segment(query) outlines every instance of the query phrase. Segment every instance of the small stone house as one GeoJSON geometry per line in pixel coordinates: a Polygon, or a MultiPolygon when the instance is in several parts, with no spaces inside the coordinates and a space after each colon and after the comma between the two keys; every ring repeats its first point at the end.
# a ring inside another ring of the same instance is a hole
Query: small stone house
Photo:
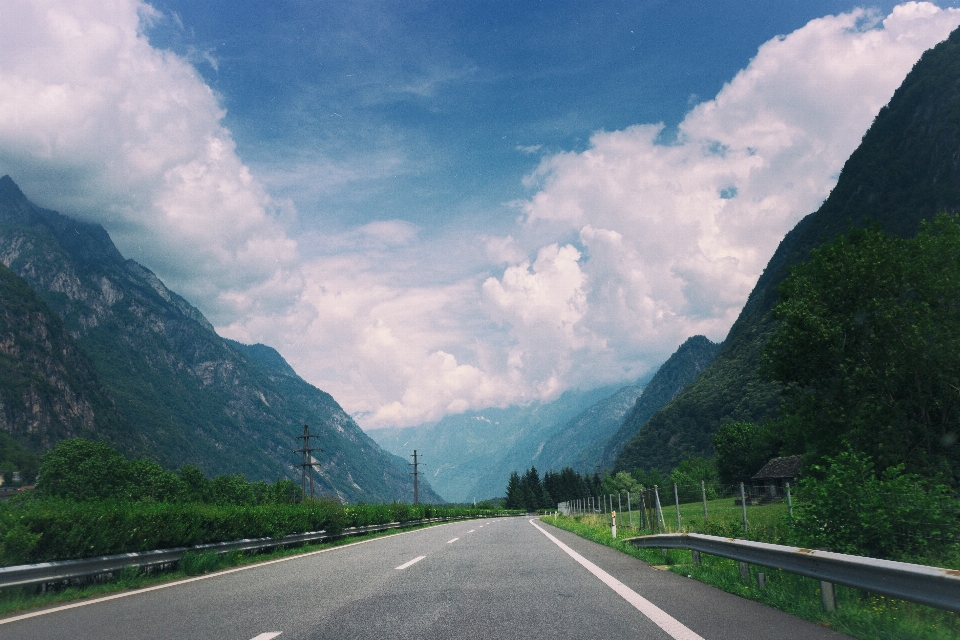
{"type": "Polygon", "coordinates": [[[772,499],[785,497],[787,482],[791,487],[795,487],[800,474],[801,456],[794,456],[772,458],[765,466],[752,477],[753,484],[757,492],[765,498],[772,499]]]}

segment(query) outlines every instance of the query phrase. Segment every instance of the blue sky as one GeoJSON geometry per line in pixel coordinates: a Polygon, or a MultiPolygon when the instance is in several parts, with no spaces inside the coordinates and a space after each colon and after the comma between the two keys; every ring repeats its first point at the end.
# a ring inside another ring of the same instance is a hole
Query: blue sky
{"type": "MultiPolygon", "coordinates": [[[[190,57],[208,85],[218,92],[241,157],[263,178],[272,195],[293,199],[302,225],[342,228],[395,216],[431,230],[451,223],[480,227],[510,225],[517,214],[504,204],[529,195],[520,179],[536,167],[542,154],[585,149],[593,131],[622,129],[634,124],[664,122],[670,132],[696,102],[713,97],[755,54],[763,42],[801,27],[812,19],[862,6],[852,2],[777,2],[764,0],[749,2],[236,2],[154,2],[166,16],[148,31],[152,43],[190,57]],[[334,186],[322,169],[328,163],[351,168],[350,179],[334,186]]],[[[887,14],[896,2],[868,4],[887,14]]]]}
{"type": "Polygon", "coordinates": [[[0,173],[9,173],[37,203],[104,224],[124,254],[146,265],[208,316],[222,336],[275,346],[307,380],[332,394],[366,428],[414,424],[470,409],[554,399],[565,390],[633,381],[656,367],[692,334],[722,341],[783,234],[827,197],[848,155],[920,55],[960,25],[956,3],[748,2],[296,2],[88,0],[6,0],[0,10],[0,173]]]}

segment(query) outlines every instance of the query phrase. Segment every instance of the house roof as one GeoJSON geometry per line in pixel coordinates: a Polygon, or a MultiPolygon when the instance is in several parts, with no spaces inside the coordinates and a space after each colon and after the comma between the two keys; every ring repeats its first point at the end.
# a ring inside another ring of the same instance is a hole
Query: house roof
{"type": "Polygon", "coordinates": [[[801,456],[797,455],[796,456],[780,457],[771,459],[763,468],[751,478],[757,480],[784,478],[793,478],[799,476],[801,461],[801,456]]]}

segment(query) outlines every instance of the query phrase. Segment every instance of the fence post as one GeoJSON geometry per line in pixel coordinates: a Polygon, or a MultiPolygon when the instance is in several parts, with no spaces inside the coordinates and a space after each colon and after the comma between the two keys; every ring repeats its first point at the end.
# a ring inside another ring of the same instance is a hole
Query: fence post
{"type": "Polygon", "coordinates": [[[663,519],[662,510],[658,490],[658,486],[654,485],[655,513],[655,517],[658,535],[661,531],[661,527],[665,529],[665,523],[663,519]]]}
{"type": "Polygon", "coordinates": [[[791,522],[793,517],[792,500],[790,490],[790,485],[788,481],[785,486],[786,486],[786,496],[788,508],[788,512],[791,522]]]}
{"type": "Polygon", "coordinates": [[[677,485],[675,482],[673,486],[675,499],[675,504],[677,523],[677,532],[680,533],[681,531],[681,518],[679,506],[678,489],[677,485]]]}
{"type": "Polygon", "coordinates": [[[740,492],[742,511],[743,527],[743,531],[746,533],[748,530],[748,526],[746,506],[744,488],[744,484],[742,481],[740,484],[740,492]]]}
{"type": "Polygon", "coordinates": [[[646,490],[644,489],[640,491],[641,504],[641,508],[640,512],[641,518],[641,530],[645,530],[647,527],[647,523],[648,519],[646,515],[646,490]]]}
{"type": "Polygon", "coordinates": [[[708,520],[707,503],[705,489],[705,482],[701,479],[701,487],[703,507],[704,523],[707,524],[708,520]]]}
{"type": "Polygon", "coordinates": [[[632,510],[630,493],[628,490],[627,494],[628,502],[628,511],[629,525],[631,529],[633,529],[632,514],[632,510]]]}
{"type": "Polygon", "coordinates": [[[617,537],[616,511],[611,511],[612,538],[616,539],[617,537]]]}

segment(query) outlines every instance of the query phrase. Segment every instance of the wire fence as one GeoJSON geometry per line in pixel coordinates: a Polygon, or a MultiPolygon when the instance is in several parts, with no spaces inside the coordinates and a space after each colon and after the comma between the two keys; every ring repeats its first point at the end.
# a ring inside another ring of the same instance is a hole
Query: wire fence
{"type": "Polygon", "coordinates": [[[670,485],[614,494],[587,497],[559,503],[558,511],[568,516],[601,519],[620,530],[618,537],[664,533],[694,532],[785,544],[811,545],[815,548],[892,559],[935,558],[943,566],[960,565],[960,500],[953,496],[918,495],[914,493],[863,493],[854,488],[831,495],[806,495],[788,483],[752,486],[743,484],[728,486],[704,482],[697,485],[670,485]]]}

